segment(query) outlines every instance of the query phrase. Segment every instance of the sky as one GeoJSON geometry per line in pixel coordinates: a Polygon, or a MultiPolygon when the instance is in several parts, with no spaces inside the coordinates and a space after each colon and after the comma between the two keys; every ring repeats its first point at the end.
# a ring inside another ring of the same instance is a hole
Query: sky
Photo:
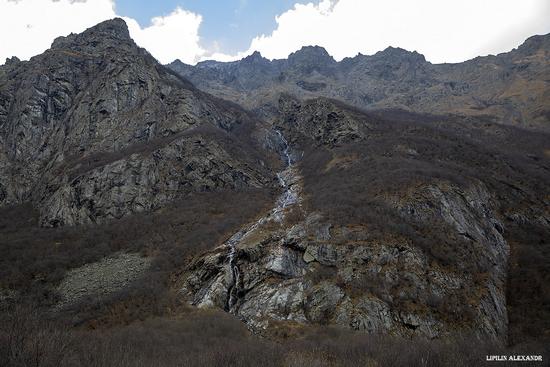
{"type": "Polygon", "coordinates": [[[149,26],[152,16],[169,14],[177,7],[202,15],[202,22],[200,28],[201,42],[208,48],[219,48],[216,50],[229,54],[234,54],[249,47],[251,39],[257,35],[270,33],[276,26],[275,16],[292,8],[297,0],[272,0],[268,1],[248,0],[220,0],[216,1],[194,0],[181,1],[175,0],[162,1],[140,0],[117,0],[116,5],[117,13],[134,18],[142,26],[149,26]]]}
{"type": "Polygon", "coordinates": [[[398,47],[421,53],[432,63],[460,62],[479,56],[510,51],[532,35],[550,33],[550,0],[542,0],[313,0],[78,0],[0,0],[0,63],[13,55],[25,60],[46,50],[56,37],[80,32],[106,19],[122,17],[128,25],[132,38],[165,65],[178,58],[189,65],[207,59],[226,61],[239,59],[257,51],[269,59],[284,58],[303,46],[316,45],[324,47],[337,60],[361,54],[373,54],[390,46],[398,47]]]}

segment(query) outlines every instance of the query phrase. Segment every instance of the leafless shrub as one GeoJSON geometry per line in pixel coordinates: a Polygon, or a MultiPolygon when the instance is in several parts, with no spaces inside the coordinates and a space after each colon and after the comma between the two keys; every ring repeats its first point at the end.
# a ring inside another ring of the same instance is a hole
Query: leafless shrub
{"type": "Polygon", "coordinates": [[[67,333],[60,329],[50,322],[42,320],[37,312],[29,307],[18,307],[17,309],[4,313],[1,318],[2,324],[0,328],[0,365],[8,367],[21,367],[26,366],[49,367],[57,367],[66,361],[67,353],[71,346],[72,342],[67,333]]]}
{"type": "Polygon", "coordinates": [[[222,312],[208,311],[196,311],[173,318],[155,318],[125,326],[95,330],[83,330],[69,329],[61,325],[41,321],[37,314],[21,309],[3,314],[0,332],[0,365],[10,367],[35,366],[75,367],[196,366],[234,366],[253,367],[298,366],[302,367],[379,366],[400,367],[404,366],[433,367],[437,366],[450,367],[483,366],[487,355],[517,354],[542,355],[545,360],[550,357],[549,344],[535,343],[523,344],[508,348],[493,342],[468,335],[437,340],[411,339],[385,335],[372,335],[331,327],[308,327],[299,335],[276,341],[257,337],[249,333],[241,322],[232,316],[222,312]]]}
{"type": "Polygon", "coordinates": [[[155,213],[141,213],[101,225],[94,225],[59,228],[38,228],[37,215],[30,205],[0,209],[0,271],[0,288],[19,290],[24,298],[29,299],[37,306],[49,306],[56,302],[55,286],[61,281],[67,270],[92,262],[119,251],[138,252],[154,258],[150,271],[134,285],[108,299],[86,302],[73,309],[73,321],[82,322],[101,318],[100,323],[130,322],[135,319],[142,319],[150,315],[160,315],[167,307],[171,276],[177,269],[181,269],[194,256],[218,245],[244,223],[248,222],[272,204],[273,196],[266,190],[248,190],[193,194],[155,213]],[[112,312],[114,308],[121,311],[112,312]]]}

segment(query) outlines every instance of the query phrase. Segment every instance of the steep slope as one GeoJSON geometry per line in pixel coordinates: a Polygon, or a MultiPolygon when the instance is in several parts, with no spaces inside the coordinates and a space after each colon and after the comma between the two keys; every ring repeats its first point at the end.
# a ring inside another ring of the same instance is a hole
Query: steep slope
{"type": "MultiPolygon", "coordinates": [[[[535,311],[521,322],[537,324],[536,314],[544,310],[544,302],[525,291],[507,295],[508,282],[523,282],[514,270],[509,278],[510,240],[513,253],[523,246],[538,248],[526,235],[525,227],[535,228],[543,244],[550,238],[549,183],[548,135],[531,133],[479,119],[465,119],[387,111],[382,114],[368,114],[332,100],[318,99],[303,102],[284,95],[280,101],[281,120],[278,126],[288,139],[293,173],[286,176],[296,198],[283,211],[283,217],[265,217],[255,224],[245,226],[239,235],[193,262],[180,279],[180,286],[191,302],[199,307],[216,306],[234,313],[256,331],[267,332],[274,328],[292,328],[297,324],[333,324],[357,330],[434,338],[456,333],[471,333],[505,340],[509,334],[508,313],[515,322],[528,305],[535,311]]],[[[512,267],[530,265],[512,255],[512,267]]],[[[538,323],[537,336],[547,332],[549,325],[538,323]]],[[[511,325],[513,333],[523,326],[519,322],[511,325]]],[[[548,272],[542,269],[539,276],[547,279],[548,272]]],[[[542,280],[531,287],[545,288],[542,280]]]]}
{"type": "Polygon", "coordinates": [[[57,38],[50,49],[26,62],[12,60],[0,70],[0,206],[32,201],[40,208],[41,224],[47,226],[96,222],[111,218],[119,218],[130,213],[153,210],[190,192],[266,186],[273,180],[269,158],[258,142],[265,142],[265,136],[271,134],[264,125],[239,107],[199,91],[190,83],[158,64],[156,60],[132,41],[123,20],[115,19],[100,24],[80,34],[57,38]]]}
{"type": "Polygon", "coordinates": [[[256,53],[240,61],[225,63],[211,61],[199,63],[194,67],[175,61],[169,67],[189,79],[200,88],[227,99],[235,101],[268,117],[276,116],[278,95],[283,91],[300,98],[309,98],[321,96],[337,99],[363,109],[402,109],[411,111],[441,114],[447,113],[468,116],[492,116],[496,122],[545,131],[549,131],[550,71],[550,35],[531,37],[517,49],[495,56],[479,57],[462,63],[452,64],[430,64],[421,54],[391,47],[372,56],[359,55],[336,63],[321,47],[305,47],[291,55],[287,60],[268,60],[256,53]]]}

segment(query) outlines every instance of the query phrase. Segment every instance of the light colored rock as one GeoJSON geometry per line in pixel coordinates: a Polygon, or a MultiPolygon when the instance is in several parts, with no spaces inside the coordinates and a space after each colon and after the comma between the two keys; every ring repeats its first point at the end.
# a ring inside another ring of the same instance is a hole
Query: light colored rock
{"type": "Polygon", "coordinates": [[[383,332],[390,330],[394,330],[395,324],[388,304],[380,300],[367,297],[362,297],[357,303],[354,308],[355,313],[350,317],[351,321],[350,326],[357,330],[364,330],[370,333],[383,332]]]}
{"type": "Polygon", "coordinates": [[[237,313],[239,317],[253,325],[270,319],[277,320],[290,320],[300,322],[307,322],[304,312],[303,304],[304,298],[304,282],[292,280],[293,281],[284,281],[274,286],[267,284],[263,284],[250,291],[242,300],[237,313]]]}
{"type": "Polygon", "coordinates": [[[310,263],[316,260],[314,256],[314,255],[311,254],[311,252],[307,251],[307,248],[303,255],[303,259],[306,263],[310,263]]]}
{"type": "Polygon", "coordinates": [[[58,287],[57,290],[61,297],[61,301],[55,306],[57,310],[88,297],[102,298],[110,295],[125,288],[144,275],[151,263],[151,259],[145,258],[138,254],[123,253],[111,256],[94,263],[87,264],[83,266],[69,271],[58,287]]]}
{"type": "Polygon", "coordinates": [[[286,277],[295,277],[305,275],[305,265],[300,260],[300,254],[284,246],[280,245],[270,249],[270,253],[267,258],[266,269],[274,272],[286,277]]]}
{"type": "Polygon", "coordinates": [[[332,266],[336,264],[338,256],[336,248],[332,245],[324,244],[320,244],[316,245],[315,244],[307,246],[304,257],[305,255],[309,259],[314,259],[318,262],[324,265],[332,266]]]}
{"type": "Polygon", "coordinates": [[[315,323],[328,323],[331,319],[339,303],[344,297],[345,295],[342,289],[335,285],[326,281],[321,283],[310,288],[306,291],[305,307],[305,311],[308,321],[315,323]]]}

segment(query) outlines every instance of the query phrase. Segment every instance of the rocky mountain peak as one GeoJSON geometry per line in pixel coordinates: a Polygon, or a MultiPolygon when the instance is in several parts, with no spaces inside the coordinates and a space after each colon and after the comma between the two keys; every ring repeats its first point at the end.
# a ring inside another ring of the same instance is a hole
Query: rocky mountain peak
{"type": "Polygon", "coordinates": [[[538,52],[536,51],[543,50],[550,51],[550,33],[545,35],[536,35],[529,38],[521,45],[517,49],[517,51],[523,54],[534,54],[538,52]]]}
{"type": "Polygon", "coordinates": [[[113,18],[113,19],[102,22],[91,28],[86,32],[83,33],[83,35],[90,34],[101,34],[106,35],[117,38],[124,39],[130,39],[129,31],[126,23],[123,19],[119,18],[113,18]]]}
{"type": "Polygon", "coordinates": [[[269,61],[261,55],[261,53],[257,51],[254,51],[252,54],[246,57],[241,61],[244,63],[253,64],[264,63],[268,63],[269,61]]]}
{"type": "Polygon", "coordinates": [[[297,63],[303,63],[305,62],[315,64],[322,64],[326,65],[335,63],[335,60],[330,55],[323,47],[317,46],[304,46],[299,50],[289,55],[288,60],[290,64],[297,63]]]}
{"type": "Polygon", "coordinates": [[[196,90],[192,85],[160,65],[150,54],[136,45],[130,37],[126,23],[121,19],[113,19],[99,24],[83,32],[56,39],[52,48],[24,63],[14,72],[0,70],[0,205],[32,201],[39,213],[41,226],[59,226],[95,222],[122,217],[140,211],[155,210],[186,194],[197,191],[214,191],[229,188],[259,187],[269,180],[270,170],[257,162],[266,161],[263,151],[256,151],[256,141],[246,132],[262,128],[262,122],[252,119],[245,111],[196,90]],[[110,194],[115,185],[127,203],[141,203],[136,205],[115,205],[110,194]],[[113,185],[107,177],[122,166],[127,167],[119,184],[113,185]],[[89,191],[98,174],[105,183],[100,195],[89,191]],[[159,184],[169,191],[159,194],[160,200],[152,198],[159,184]],[[179,172],[177,182],[169,184],[168,172],[179,172]],[[160,161],[152,155],[159,150],[163,151],[160,161]],[[152,173],[154,180],[145,179],[144,172],[152,173]],[[202,142],[193,146],[194,135],[202,142]],[[70,183],[78,177],[78,188],[70,183]],[[134,152],[139,152],[141,158],[137,162],[134,152]],[[22,167],[17,173],[11,173],[15,167],[22,167]],[[243,168],[243,174],[236,172],[238,166],[243,168]],[[136,184],[142,188],[138,190],[129,187],[136,184]]]}
{"type": "Polygon", "coordinates": [[[79,34],[71,34],[65,37],[59,37],[55,39],[52,45],[52,49],[65,48],[69,48],[73,46],[84,46],[89,45],[94,46],[98,45],[113,46],[113,43],[133,43],[126,22],[120,18],[115,18],[100,23],[90,28],[79,34]]]}
{"type": "Polygon", "coordinates": [[[18,57],[14,56],[10,58],[6,58],[5,63],[6,66],[16,65],[16,64],[20,63],[20,59],[18,57]]]}
{"type": "Polygon", "coordinates": [[[425,56],[415,51],[410,51],[397,47],[390,46],[385,49],[376,53],[374,57],[386,60],[389,62],[400,62],[425,63],[426,61],[425,56]]]}
{"type": "Polygon", "coordinates": [[[337,63],[328,53],[323,47],[317,46],[305,46],[299,50],[289,55],[289,56],[286,62],[290,69],[304,75],[309,75],[315,71],[324,75],[328,75],[332,74],[333,68],[337,63]]]}
{"type": "MultiPolygon", "coordinates": [[[[480,57],[460,63],[451,64],[432,64],[420,53],[395,47],[389,47],[372,55],[359,54],[336,62],[323,47],[313,46],[304,47],[290,55],[287,59],[274,60],[266,64],[246,63],[242,60],[229,63],[216,63],[216,68],[209,65],[186,68],[174,66],[173,69],[199,88],[238,103],[246,100],[251,109],[260,109],[268,115],[272,114],[278,104],[278,93],[313,95],[338,99],[363,109],[397,108],[420,112],[453,114],[471,116],[488,115],[503,123],[547,131],[549,118],[547,87],[542,81],[548,79],[549,72],[550,38],[549,34],[534,36],[526,40],[521,46],[507,53],[480,57]],[[532,98],[526,99],[522,97],[527,89],[532,98]],[[517,76],[526,81],[526,85],[518,82],[517,76]]],[[[249,58],[261,57],[257,54],[249,58]]]]}

